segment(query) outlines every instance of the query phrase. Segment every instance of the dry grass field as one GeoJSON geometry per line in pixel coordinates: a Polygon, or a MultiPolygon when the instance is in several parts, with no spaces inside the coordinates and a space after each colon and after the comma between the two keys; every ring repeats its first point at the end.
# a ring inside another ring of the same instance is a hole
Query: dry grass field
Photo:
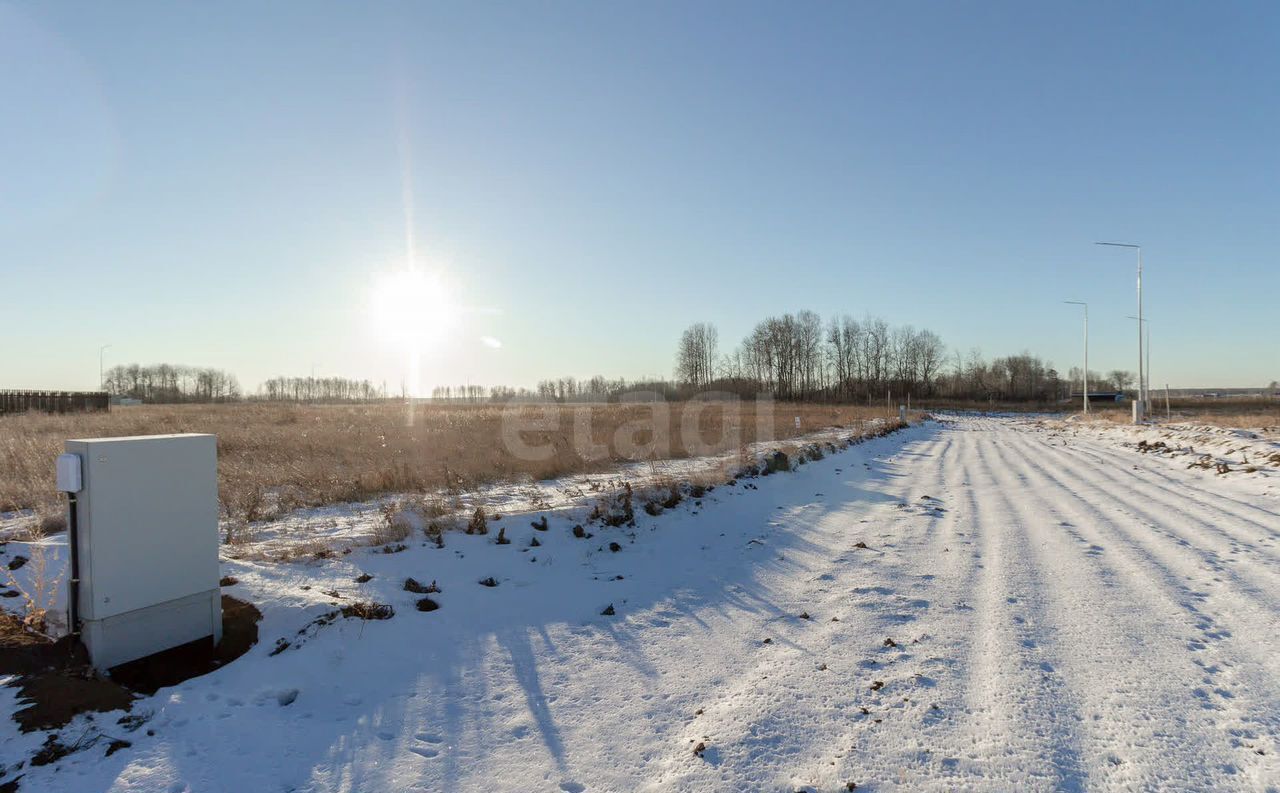
{"type": "Polygon", "coordinates": [[[239,521],[267,520],[299,507],[365,500],[384,494],[439,491],[462,492],[495,481],[527,481],[610,469],[623,462],[726,453],[758,440],[783,440],[824,428],[856,426],[861,421],[886,415],[883,407],[783,404],[693,402],[518,406],[421,404],[411,408],[395,403],[348,406],[245,404],[124,407],[107,413],[52,415],[34,413],[0,416],[0,512],[32,508],[48,529],[57,526],[64,509],[54,488],[53,461],[67,438],[194,432],[217,434],[219,449],[219,493],[224,516],[239,521]]]}
{"type": "MultiPolygon", "coordinates": [[[[1267,429],[1280,432],[1280,400],[1259,398],[1213,399],[1180,397],[1169,400],[1167,413],[1164,397],[1153,392],[1152,407],[1148,417],[1155,422],[1167,422],[1201,424],[1230,428],[1267,429]]],[[[1023,403],[934,399],[917,401],[913,407],[933,411],[970,411],[1010,413],[1080,413],[1080,401],[1049,404],[1029,402],[1023,403]]],[[[1093,404],[1090,411],[1091,418],[1119,423],[1129,423],[1133,415],[1130,402],[1111,405],[1093,404]]]]}
{"type": "MultiPolygon", "coordinates": [[[[1167,410],[1165,400],[1153,393],[1150,419],[1159,422],[1202,424],[1230,428],[1265,429],[1280,430],[1280,401],[1257,399],[1192,399],[1188,398],[1170,399],[1167,410]]],[[[1091,412],[1099,418],[1121,423],[1131,422],[1132,408],[1128,403],[1111,407],[1094,406],[1091,412]]]]}

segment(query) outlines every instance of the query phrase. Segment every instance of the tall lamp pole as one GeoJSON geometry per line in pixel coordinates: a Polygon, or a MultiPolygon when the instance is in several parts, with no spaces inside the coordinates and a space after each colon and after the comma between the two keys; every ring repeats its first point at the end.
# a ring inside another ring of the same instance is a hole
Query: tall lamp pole
{"type": "Polygon", "coordinates": [[[1145,389],[1149,398],[1151,366],[1150,359],[1151,354],[1150,331],[1150,320],[1130,315],[1126,317],[1138,321],[1141,330],[1145,325],[1146,368],[1146,380],[1145,389]]]}
{"type": "Polygon", "coordinates": [[[1088,302],[1068,300],[1063,303],[1083,306],[1084,350],[1083,393],[1083,412],[1087,415],[1089,412],[1089,404],[1090,402],[1088,384],[1088,302]]]}
{"type": "Polygon", "coordinates": [[[1147,399],[1143,360],[1143,340],[1142,317],[1143,312],[1142,289],[1142,257],[1141,246],[1136,244],[1109,242],[1097,242],[1098,245],[1135,249],[1137,253],[1137,296],[1139,325],[1138,330],[1138,359],[1139,393],[1140,411],[1145,412],[1147,399]]]}
{"type": "Polygon", "coordinates": [[[111,347],[111,344],[101,346],[99,351],[100,357],[100,375],[99,382],[100,390],[105,390],[105,384],[103,364],[105,350],[111,347]]]}

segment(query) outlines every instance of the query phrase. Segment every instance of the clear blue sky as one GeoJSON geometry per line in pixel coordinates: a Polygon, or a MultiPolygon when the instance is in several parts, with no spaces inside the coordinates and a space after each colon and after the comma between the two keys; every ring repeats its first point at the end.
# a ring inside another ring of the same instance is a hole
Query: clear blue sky
{"type": "Polygon", "coordinates": [[[678,332],[691,321],[714,321],[727,348],[766,314],[794,310],[875,315],[939,332],[950,347],[996,355],[1031,349],[1065,370],[1079,362],[1079,312],[1062,299],[1091,301],[1093,369],[1135,368],[1133,255],[1090,243],[1110,238],[1144,244],[1156,385],[1262,385],[1280,376],[1280,8],[1274,3],[413,3],[48,3],[0,4],[0,274],[0,387],[94,387],[100,344],[112,343],[106,362],[183,362],[231,369],[250,390],[271,374],[339,374],[399,384],[405,356],[374,331],[368,315],[371,283],[406,260],[406,183],[420,265],[443,273],[461,310],[448,342],[422,358],[422,388],[441,382],[530,384],[542,376],[668,374],[678,332]]]}

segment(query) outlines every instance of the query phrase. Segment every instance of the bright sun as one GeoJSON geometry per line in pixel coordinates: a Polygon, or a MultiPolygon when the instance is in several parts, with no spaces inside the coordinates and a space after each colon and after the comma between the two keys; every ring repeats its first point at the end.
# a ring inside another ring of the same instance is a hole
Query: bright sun
{"type": "Polygon", "coordinates": [[[400,270],[381,274],[374,283],[370,299],[371,320],[378,337],[386,343],[399,347],[410,353],[422,352],[445,341],[456,324],[458,317],[458,309],[447,286],[440,277],[417,270],[400,270]]]}

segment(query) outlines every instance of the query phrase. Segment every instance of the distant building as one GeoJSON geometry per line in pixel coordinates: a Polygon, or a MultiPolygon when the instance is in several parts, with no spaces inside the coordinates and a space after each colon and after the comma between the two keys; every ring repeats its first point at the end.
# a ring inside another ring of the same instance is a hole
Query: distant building
{"type": "Polygon", "coordinates": [[[77,392],[0,389],[0,414],[38,411],[55,413],[105,411],[109,409],[108,394],[104,392],[77,392]]]}
{"type": "MultiPolygon", "coordinates": [[[[1089,404],[1099,403],[1103,404],[1110,403],[1122,403],[1126,401],[1126,395],[1122,392],[1101,392],[1089,391],[1089,404]]],[[[1069,399],[1073,401],[1080,401],[1084,395],[1083,393],[1073,393],[1069,399]]]]}

